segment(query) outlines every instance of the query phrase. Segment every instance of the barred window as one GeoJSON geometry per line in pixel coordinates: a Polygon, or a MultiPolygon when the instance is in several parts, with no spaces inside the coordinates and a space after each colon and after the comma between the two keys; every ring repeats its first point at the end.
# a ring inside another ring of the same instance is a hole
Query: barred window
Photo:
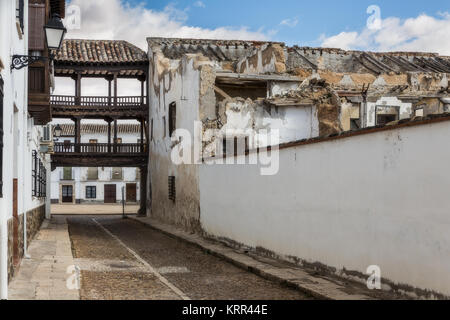
{"type": "Polygon", "coordinates": [[[3,179],[2,171],[3,165],[3,95],[4,97],[3,90],[3,80],[0,74],[0,198],[3,196],[2,191],[3,183],[2,179],[3,179]]]}
{"type": "Polygon", "coordinates": [[[38,154],[36,150],[33,150],[32,154],[33,158],[33,166],[32,171],[33,185],[32,196],[39,198],[45,198],[46,196],[46,178],[47,172],[41,160],[39,159],[38,154]]]}
{"type": "Polygon", "coordinates": [[[86,198],[89,199],[95,199],[97,198],[96,193],[96,186],[86,186],[86,198]]]}

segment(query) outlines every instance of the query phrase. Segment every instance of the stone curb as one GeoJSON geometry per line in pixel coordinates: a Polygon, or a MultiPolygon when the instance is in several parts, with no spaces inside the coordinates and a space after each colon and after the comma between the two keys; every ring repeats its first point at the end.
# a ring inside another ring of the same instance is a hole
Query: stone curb
{"type": "Polygon", "coordinates": [[[134,217],[128,217],[131,219],[141,223],[153,229],[161,232],[173,238],[187,242],[199,248],[207,253],[222,259],[240,268],[248,271],[268,280],[273,281],[298,290],[320,300],[372,300],[373,298],[364,295],[347,293],[344,286],[325,279],[311,276],[310,274],[300,269],[294,268],[279,268],[263,262],[254,259],[246,254],[240,253],[233,249],[229,248],[222,244],[209,242],[199,235],[194,234],[190,234],[174,227],[160,222],[150,218],[134,217]]]}

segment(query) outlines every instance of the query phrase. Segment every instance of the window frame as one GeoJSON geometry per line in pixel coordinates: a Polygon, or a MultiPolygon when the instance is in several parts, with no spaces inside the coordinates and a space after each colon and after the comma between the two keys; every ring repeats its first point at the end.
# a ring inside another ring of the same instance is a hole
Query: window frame
{"type": "Polygon", "coordinates": [[[85,189],[86,195],[86,199],[97,199],[97,187],[95,186],[86,186],[86,191],[85,189]]]}

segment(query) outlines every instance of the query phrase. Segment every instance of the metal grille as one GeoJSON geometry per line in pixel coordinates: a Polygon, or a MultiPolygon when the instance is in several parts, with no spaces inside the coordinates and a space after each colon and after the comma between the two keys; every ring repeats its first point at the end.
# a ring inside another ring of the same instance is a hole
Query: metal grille
{"type": "Polygon", "coordinates": [[[33,167],[32,171],[33,185],[32,195],[35,197],[40,198],[45,198],[46,196],[46,181],[47,171],[41,160],[39,159],[38,154],[36,150],[33,150],[32,154],[33,158],[33,167]]]}
{"type": "Polygon", "coordinates": [[[0,197],[4,196],[3,195],[2,191],[3,183],[3,177],[2,173],[3,163],[3,99],[4,95],[3,90],[3,80],[0,74],[0,197]]]}
{"type": "Polygon", "coordinates": [[[169,200],[175,202],[176,198],[176,189],[175,180],[175,176],[169,176],[168,179],[168,188],[169,200]]]}

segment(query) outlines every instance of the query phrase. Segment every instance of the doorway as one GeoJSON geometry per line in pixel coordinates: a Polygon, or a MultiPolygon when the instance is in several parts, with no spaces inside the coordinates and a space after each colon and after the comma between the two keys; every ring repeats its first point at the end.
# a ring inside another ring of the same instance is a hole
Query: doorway
{"type": "Polygon", "coordinates": [[[114,184],[110,185],[104,185],[104,203],[107,203],[112,204],[117,202],[116,193],[116,185],[114,184]]]}
{"type": "Polygon", "coordinates": [[[73,203],[73,186],[71,185],[63,185],[62,188],[62,203],[73,203]]]}
{"type": "Polygon", "coordinates": [[[137,185],[134,183],[129,183],[131,184],[126,184],[126,202],[129,203],[136,203],[137,201],[137,185]]]}

